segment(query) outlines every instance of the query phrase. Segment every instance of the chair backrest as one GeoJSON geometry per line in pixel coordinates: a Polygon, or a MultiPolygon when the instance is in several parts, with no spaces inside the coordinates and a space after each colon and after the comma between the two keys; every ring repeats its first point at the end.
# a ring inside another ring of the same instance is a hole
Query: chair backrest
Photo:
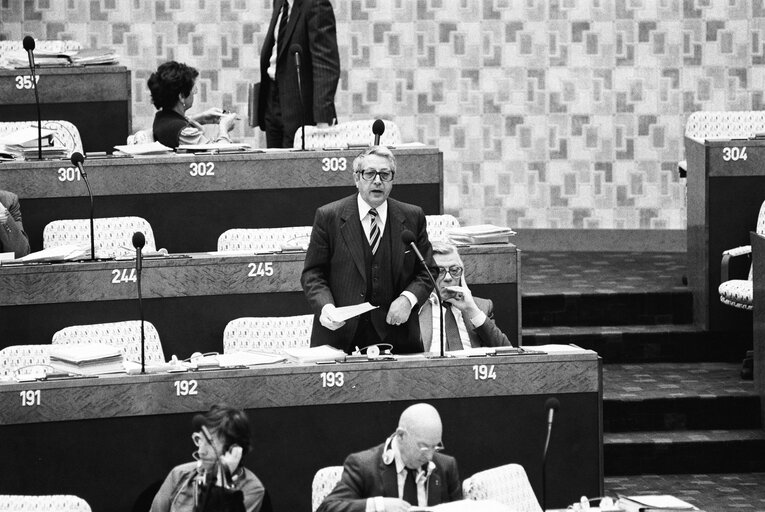
{"type": "MultiPolygon", "coordinates": [[[[95,343],[102,343],[121,348],[126,360],[140,363],[141,346],[140,337],[141,322],[136,320],[118,322],[70,326],[56,332],[52,339],[52,344],[95,343]]],[[[146,321],[144,326],[145,346],[145,357],[147,363],[158,364],[166,362],[158,333],[154,325],[146,321]]]]}
{"type": "Polygon", "coordinates": [[[235,252],[240,251],[280,251],[283,245],[307,245],[310,239],[312,226],[296,226],[294,227],[239,229],[229,229],[219,236],[217,247],[218,251],[235,252]]]}
{"type": "Polygon", "coordinates": [[[753,136],[757,133],[765,132],[765,111],[698,111],[692,113],[687,120],[685,130],[685,136],[702,140],[709,138],[748,138],[753,136]]]}
{"type": "Polygon", "coordinates": [[[229,322],[225,328],[223,337],[224,353],[228,353],[240,351],[253,351],[276,354],[283,354],[284,348],[309,348],[313,322],[313,314],[304,315],[284,317],[245,317],[237,318],[229,322]]]}
{"type": "Polygon", "coordinates": [[[527,476],[523,467],[517,464],[508,464],[476,473],[463,482],[463,494],[466,499],[477,500],[492,500],[509,506],[513,511],[522,512],[542,512],[527,476]]]}
{"type": "MultiPolygon", "coordinates": [[[[132,245],[132,235],[138,231],[144,233],[146,241],[144,251],[156,251],[156,244],[151,226],[148,221],[140,217],[128,216],[120,217],[94,218],[95,247],[97,256],[108,257],[131,256],[135,254],[135,250],[132,245]]],[[[45,227],[43,233],[43,248],[55,247],[65,245],[80,245],[90,247],[90,219],[65,219],[50,222],[45,227]]]]}
{"type": "Polygon", "coordinates": [[[343,470],[343,466],[330,466],[319,469],[314,476],[312,483],[312,512],[316,511],[324,499],[334,488],[341,478],[343,470]]]}
{"type": "Polygon", "coordinates": [[[0,349],[0,378],[12,376],[17,372],[21,375],[36,373],[35,368],[25,368],[23,367],[38,365],[47,365],[50,361],[48,353],[48,349],[51,345],[43,344],[36,345],[18,345],[10,346],[0,349]]]}
{"type": "Polygon", "coordinates": [[[448,241],[447,232],[452,229],[460,227],[459,221],[453,216],[449,214],[444,214],[442,215],[426,215],[427,230],[430,241],[448,241]]]}
{"type": "Polygon", "coordinates": [[[72,495],[41,495],[37,496],[27,495],[0,495],[0,512],[18,512],[22,511],[55,512],[91,512],[91,508],[85,500],[79,497],[72,495]]]}
{"type": "MultiPolygon", "coordinates": [[[[375,119],[360,120],[344,122],[327,128],[319,128],[312,126],[305,126],[306,149],[343,148],[349,145],[368,145],[374,143],[374,134],[371,129],[375,119]]],[[[401,136],[399,128],[393,121],[383,120],[385,129],[380,138],[380,145],[396,145],[401,144],[401,136]]],[[[302,132],[299,128],[294,137],[293,148],[302,148],[302,132]]]]}
{"type": "MultiPolygon", "coordinates": [[[[75,125],[68,121],[62,120],[42,120],[42,128],[54,131],[53,138],[57,144],[66,148],[69,156],[74,152],[83,152],[82,141],[78,130],[75,125]]],[[[37,127],[37,122],[27,121],[19,121],[17,122],[0,122],[0,135],[12,133],[24,128],[33,127],[37,127]]]]}

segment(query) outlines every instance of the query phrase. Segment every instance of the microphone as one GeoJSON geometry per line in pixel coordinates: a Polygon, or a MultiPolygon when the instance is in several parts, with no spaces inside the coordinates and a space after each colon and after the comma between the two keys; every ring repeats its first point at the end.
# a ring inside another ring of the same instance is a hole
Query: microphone
{"type": "Polygon", "coordinates": [[[137,285],[139,309],[140,321],[141,360],[141,373],[145,375],[145,342],[144,319],[144,313],[142,304],[141,281],[142,259],[142,255],[141,251],[145,244],[145,235],[139,231],[133,234],[132,239],[132,243],[136,250],[136,263],[137,285]]]}
{"type": "Polygon", "coordinates": [[[34,56],[33,51],[35,47],[35,42],[32,36],[25,36],[22,42],[24,50],[27,52],[35,97],[38,131],[38,160],[42,160],[42,150],[41,117],[39,95],[35,70],[34,56]]]}
{"type": "Polygon", "coordinates": [[[301,110],[301,138],[302,136],[301,150],[305,151],[305,112],[301,79],[301,62],[302,46],[296,43],[290,46],[289,52],[294,55],[294,57],[297,75],[297,84],[301,110]]]}
{"type": "Polygon", "coordinates": [[[402,242],[413,250],[426,271],[430,279],[434,286],[435,294],[437,298],[438,304],[440,331],[440,357],[445,358],[445,343],[444,322],[441,297],[435,280],[423,257],[415,243],[416,239],[414,234],[408,230],[404,230],[401,235],[402,242]]]}
{"type": "Polygon", "coordinates": [[[379,145],[381,136],[385,130],[385,126],[384,121],[380,119],[376,119],[372,126],[372,131],[374,135],[374,144],[375,146],[379,145]]]}
{"type": "Polygon", "coordinates": [[[78,169],[85,182],[88,192],[90,203],[90,228],[91,250],[91,261],[95,260],[94,226],[94,200],[91,188],[85,171],[83,165],[85,158],[80,152],[74,152],[71,156],[71,161],[78,169]]]}
{"type": "Polygon", "coordinates": [[[546,459],[551,435],[551,431],[555,412],[559,409],[560,403],[558,399],[554,397],[549,397],[545,402],[544,406],[547,413],[547,433],[543,451],[542,464],[542,494],[541,492],[542,501],[541,505],[543,510],[545,510],[546,494],[546,459]]]}

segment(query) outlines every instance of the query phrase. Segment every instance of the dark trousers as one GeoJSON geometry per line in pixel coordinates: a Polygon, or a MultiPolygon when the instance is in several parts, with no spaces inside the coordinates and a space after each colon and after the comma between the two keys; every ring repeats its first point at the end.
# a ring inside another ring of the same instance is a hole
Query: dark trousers
{"type": "Polygon", "coordinates": [[[279,99],[279,93],[276,81],[271,80],[269,83],[269,96],[266,105],[266,111],[264,116],[267,148],[293,148],[294,133],[291,134],[285,133],[282,117],[282,111],[279,99]]]}

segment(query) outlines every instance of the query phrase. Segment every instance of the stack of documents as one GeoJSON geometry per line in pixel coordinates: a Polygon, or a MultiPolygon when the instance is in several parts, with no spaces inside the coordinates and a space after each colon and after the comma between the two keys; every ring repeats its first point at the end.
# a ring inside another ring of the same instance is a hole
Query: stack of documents
{"type": "Polygon", "coordinates": [[[93,49],[82,49],[71,55],[71,61],[73,65],[81,65],[85,66],[92,65],[107,65],[117,63],[117,57],[113,49],[91,48],[93,49]]]}
{"type": "Polygon", "coordinates": [[[619,509],[628,512],[653,512],[663,511],[667,512],[684,511],[695,511],[699,509],[693,505],[670,495],[646,495],[638,496],[620,497],[617,503],[619,509]]]}
{"type": "Polygon", "coordinates": [[[294,362],[308,364],[306,363],[329,362],[345,357],[345,352],[329,345],[318,346],[320,347],[292,348],[284,349],[284,353],[294,362]]]}
{"type": "Polygon", "coordinates": [[[122,351],[116,347],[104,344],[64,344],[50,346],[50,363],[55,369],[66,372],[87,375],[94,375],[123,372],[124,368],[122,351]]]}
{"type": "Polygon", "coordinates": [[[36,251],[18,259],[11,261],[15,263],[58,262],[67,261],[74,261],[84,259],[90,257],[90,250],[89,246],[81,245],[64,245],[46,248],[40,251],[36,251]]]}
{"type": "Polygon", "coordinates": [[[120,145],[113,147],[118,151],[123,154],[135,157],[146,157],[170,154],[174,153],[172,149],[158,142],[154,141],[155,142],[148,143],[125,145],[120,145]]]}
{"type": "Polygon", "coordinates": [[[68,153],[67,148],[56,143],[53,137],[55,131],[43,128],[38,132],[38,127],[26,127],[14,132],[0,136],[0,144],[3,153],[9,154],[15,158],[36,158],[38,155],[38,140],[42,141],[42,153],[44,157],[51,158],[64,158],[68,153]]]}
{"type": "Polygon", "coordinates": [[[482,225],[468,226],[452,229],[447,232],[448,237],[455,243],[472,244],[509,243],[510,237],[516,234],[512,229],[505,227],[501,227],[490,224],[480,224],[482,225]]]}

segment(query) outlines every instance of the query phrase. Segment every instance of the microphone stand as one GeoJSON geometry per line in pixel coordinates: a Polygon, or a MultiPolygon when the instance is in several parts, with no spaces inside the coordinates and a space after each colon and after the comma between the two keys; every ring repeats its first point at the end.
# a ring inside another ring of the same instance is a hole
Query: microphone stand
{"type": "Polygon", "coordinates": [[[78,152],[74,152],[71,157],[71,161],[78,169],[86,185],[88,192],[90,203],[90,229],[91,251],[91,261],[95,261],[94,225],[94,200],[91,188],[83,164],[84,159],[83,155],[78,152]]]}
{"type": "Polygon", "coordinates": [[[302,89],[301,76],[300,53],[296,51],[294,53],[296,66],[297,76],[297,83],[301,109],[301,150],[305,152],[305,112],[303,96],[302,89]]]}
{"type": "Polygon", "coordinates": [[[35,97],[37,118],[38,136],[38,160],[43,160],[42,155],[41,114],[39,96],[35,69],[33,49],[27,50],[33,86],[35,97]]]}
{"type": "Polygon", "coordinates": [[[445,351],[445,343],[444,322],[442,301],[437,284],[433,276],[425,262],[424,258],[417,247],[413,240],[408,243],[419,259],[434,286],[434,290],[438,303],[440,333],[440,353],[439,358],[446,358],[445,351]]]}

